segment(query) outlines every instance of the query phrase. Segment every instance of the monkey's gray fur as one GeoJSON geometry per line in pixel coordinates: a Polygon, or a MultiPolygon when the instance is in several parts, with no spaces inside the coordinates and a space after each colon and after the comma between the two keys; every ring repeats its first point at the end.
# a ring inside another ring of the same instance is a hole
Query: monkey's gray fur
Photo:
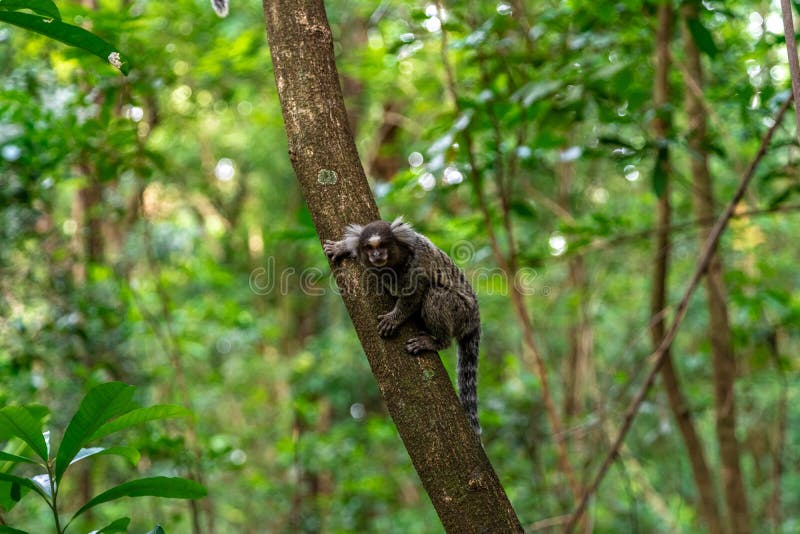
{"type": "Polygon", "coordinates": [[[411,318],[420,320],[425,330],[406,342],[406,350],[412,354],[444,349],[450,345],[452,338],[456,339],[458,346],[457,377],[460,400],[474,431],[480,435],[481,431],[477,416],[477,373],[480,333],[480,319],[477,298],[465,275],[455,264],[451,258],[399,217],[391,223],[379,220],[364,226],[352,224],[345,229],[343,239],[339,241],[328,240],[324,244],[324,252],[334,262],[346,257],[358,258],[369,274],[377,276],[378,288],[387,291],[398,299],[390,312],[378,316],[378,329],[381,336],[391,336],[400,325],[411,318]]]}

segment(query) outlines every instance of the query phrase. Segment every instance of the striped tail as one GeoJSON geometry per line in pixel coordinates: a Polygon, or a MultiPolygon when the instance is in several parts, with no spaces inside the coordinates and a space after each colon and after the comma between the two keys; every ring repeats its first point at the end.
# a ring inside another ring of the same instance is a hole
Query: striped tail
{"type": "Polygon", "coordinates": [[[458,340],[457,380],[460,400],[472,427],[476,434],[480,436],[481,430],[478,420],[477,397],[477,376],[480,334],[479,328],[458,340]]]}

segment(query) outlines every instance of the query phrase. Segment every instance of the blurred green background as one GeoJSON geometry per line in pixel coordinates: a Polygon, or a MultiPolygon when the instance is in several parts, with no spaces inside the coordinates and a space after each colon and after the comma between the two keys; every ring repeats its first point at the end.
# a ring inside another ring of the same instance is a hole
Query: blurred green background
{"type": "MultiPolygon", "coordinates": [[[[88,387],[112,379],[135,384],[141,403],[172,402],[190,407],[195,419],[150,425],[127,436],[144,454],[136,470],[143,474],[200,474],[210,497],[198,504],[201,532],[441,532],[441,527],[385,408],[340,299],[291,169],[259,2],[234,1],[229,18],[217,19],[206,0],[57,2],[66,21],[83,26],[118,46],[133,62],[127,78],[92,55],[0,23],[0,402],[50,406],[49,428],[62,430],[88,387]]],[[[478,390],[485,448],[524,526],[568,513],[575,503],[556,461],[555,440],[543,409],[540,380],[522,348],[521,330],[511,304],[510,284],[521,284],[575,470],[583,484],[593,476],[648,365],[654,212],[665,177],[653,171],[657,147],[668,145],[672,156],[673,243],[668,302],[677,302],[699,255],[687,136],[685,36],[675,24],[670,79],[673,128],[665,141],[652,134],[656,3],[645,1],[454,2],[446,6],[405,1],[326,1],[345,98],[362,160],[384,219],[402,215],[455,259],[476,284],[484,325],[478,390]],[[511,250],[522,276],[500,269],[511,250]],[[487,216],[496,234],[500,257],[492,247],[487,216]]],[[[792,109],[786,118],[721,246],[737,369],[738,437],[753,526],[760,532],[797,532],[800,528],[800,419],[797,371],[800,342],[798,149],[792,109]]],[[[727,203],[790,86],[779,7],[774,1],[703,2],[693,30],[707,76],[699,82],[710,132],[708,146],[718,211],[727,203]]],[[[595,532],[703,532],[690,466],[661,385],[657,385],[634,424],[624,451],[591,503],[588,526],[595,532]]],[[[675,344],[674,360],[721,497],[705,292],[697,292],[675,344]]],[[[191,531],[192,519],[186,502],[126,500],[98,510],[77,528],[87,532],[124,513],[133,516],[132,532],[143,532],[159,521],[169,533],[191,531]]],[[[132,468],[110,457],[83,468],[70,489],[73,501],[131,476],[132,468]]],[[[1,516],[10,526],[45,532],[50,519],[39,503],[25,500],[1,516]]],[[[453,347],[441,354],[451,374],[456,366],[453,347]]]]}

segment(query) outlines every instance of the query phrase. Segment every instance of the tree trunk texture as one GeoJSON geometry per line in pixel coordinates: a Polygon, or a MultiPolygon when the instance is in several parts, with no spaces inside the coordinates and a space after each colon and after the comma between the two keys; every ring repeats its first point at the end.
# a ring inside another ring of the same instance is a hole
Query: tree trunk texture
{"type": "MultiPolygon", "coordinates": [[[[389,297],[368,294],[360,279],[361,268],[351,261],[345,261],[334,273],[338,286],[385,402],[414,465],[446,531],[454,533],[489,532],[522,532],[521,526],[477,437],[470,428],[446,371],[436,353],[411,358],[404,349],[405,339],[411,335],[411,326],[401,327],[398,338],[382,340],[377,333],[377,315],[390,309],[392,304],[389,297]]],[[[365,224],[380,217],[361,165],[349,127],[334,59],[332,33],[321,1],[263,0],[270,51],[288,139],[289,155],[306,202],[321,240],[341,238],[343,227],[349,223],[365,224]]]]}
{"type": "MultiPolygon", "coordinates": [[[[741,533],[750,532],[747,499],[741,471],[739,446],[736,434],[736,420],[734,386],[736,375],[736,363],[728,314],[723,276],[723,267],[718,251],[714,249],[704,282],[706,290],[712,358],[712,374],[716,420],[716,431],[719,444],[723,486],[731,532],[741,533]]],[[[714,203],[711,177],[708,164],[706,114],[701,94],[687,86],[686,95],[686,107],[689,123],[688,142],[690,155],[693,190],[693,205],[696,218],[701,221],[713,220],[714,214],[714,203]]],[[[699,50],[688,28],[688,21],[698,18],[699,3],[687,2],[682,7],[687,74],[693,79],[695,88],[703,89],[703,73],[699,50]]],[[[700,240],[701,247],[710,234],[712,223],[701,223],[700,240]]]]}
{"type": "MultiPolygon", "coordinates": [[[[666,309],[670,250],[671,250],[670,233],[671,216],[670,193],[671,162],[667,140],[670,136],[672,118],[668,108],[670,102],[669,75],[671,62],[669,48],[672,35],[673,15],[671,3],[665,1],[659,5],[657,16],[655,73],[653,102],[656,112],[653,129],[658,149],[656,161],[656,174],[662,177],[664,186],[657,203],[657,219],[655,227],[655,248],[652,291],[651,296],[651,315],[653,319],[650,330],[653,346],[657,347],[666,333],[663,311],[666,309]]],[[[688,404],[682,392],[670,351],[667,351],[661,372],[661,376],[670,407],[686,448],[699,498],[699,512],[711,534],[720,534],[724,532],[723,523],[720,515],[712,476],[705,457],[702,443],[696,430],[688,404]]]]}

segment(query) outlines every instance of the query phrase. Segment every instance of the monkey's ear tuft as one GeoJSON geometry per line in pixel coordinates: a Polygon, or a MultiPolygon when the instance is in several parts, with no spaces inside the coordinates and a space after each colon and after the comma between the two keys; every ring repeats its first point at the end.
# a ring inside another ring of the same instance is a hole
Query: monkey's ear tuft
{"type": "Polygon", "coordinates": [[[416,242],[417,234],[409,223],[404,222],[402,215],[393,221],[390,226],[392,232],[395,238],[400,242],[406,245],[411,246],[416,242]]]}
{"type": "Polygon", "coordinates": [[[344,237],[347,238],[360,238],[361,234],[363,231],[363,226],[356,224],[350,224],[345,228],[344,237]]]}
{"type": "Polygon", "coordinates": [[[228,0],[211,0],[211,4],[216,14],[220,17],[226,17],[228,14],[228,0]]]}
{"type": "Polygon", "coordinates": [[[343,241],[345,242],[345,245],[349,251],[350,250],[353,255],[355,252],[358,248],[358,244],[363,230],[363,226],[356,224],[350,224],[345,228],[343,241]]]}

